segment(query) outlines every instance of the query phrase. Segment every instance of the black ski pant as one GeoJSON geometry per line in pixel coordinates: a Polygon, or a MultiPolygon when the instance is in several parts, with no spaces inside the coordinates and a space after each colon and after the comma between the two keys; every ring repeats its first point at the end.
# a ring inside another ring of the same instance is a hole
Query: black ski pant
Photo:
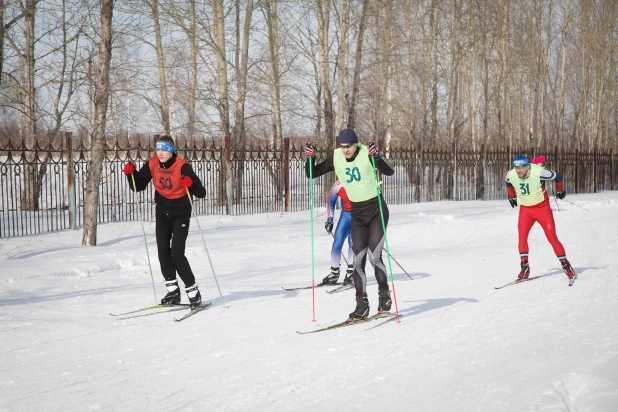
{"type": "MultiPolygon", "coordinates": [[[[352,202],[351,217],[352,244],[354,255],[354,283],[357,296],[363,296],[366,292],[367,278],[365,270],[367,256],[374,269],[376,278],[380,291],[385,291],[389,289],[385,265],[382,260],[382,251],[385,239],[382,224],[380,212],[380,206],[378,202],[378,196],[374,198],[363,202],[352,202]]],[[[389,211],[385,201],[381,199],[384,218],[384,226],[386,227],[389,217],[389,211]]]]}
{"type": "Polygon", "coordinates": [[[185,254],[185,247],[188,234],[191,214],[189,209],[189,214],[168,214],[158,211],[156,213],[156,237],[159,261],[162,273],[166,281],[175,280],[177,272],[186,287],[191,286],[195,284],[195,278],[185,254]]]}

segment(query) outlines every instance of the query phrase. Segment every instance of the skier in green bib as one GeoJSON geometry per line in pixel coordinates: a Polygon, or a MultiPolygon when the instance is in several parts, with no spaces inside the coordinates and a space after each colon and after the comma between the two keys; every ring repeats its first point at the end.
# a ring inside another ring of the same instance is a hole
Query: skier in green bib
{"type": "Polygon", "coordinates": [[[306,165],[306,175],[309,179],[309,168],[311,163],[313,179],[329,172],[334,171],[342,183],[351,202],[351,215],[352,245],[354,256],[354,268],[353,277],[356,290],[356,309],[348,316],[352,319],[365,319],[369,314],[369,304],[366,290],[367,280],[365,269],[367,255],[374,269],[379,291],[379,299],[378,312],[389,312],[392,305],[385,265],[382,259],[382,251],[385,239],[378,200],[381,199],[385,228],[389,218],[388,208],[382,196],[378,197],[373,165],[375,159],[376,168],[382,173],[389,176],[394,174],[394,169],[380,152],[372,140],[366,145],[359,143],[356,133],[351,129],[343,129],[338,136],[339,148],[334,150],[332,161],[329,157],[323,163],[315,164],[315,150],[310,141],[305,145],[305,152],[308,157],[306,165]]]}

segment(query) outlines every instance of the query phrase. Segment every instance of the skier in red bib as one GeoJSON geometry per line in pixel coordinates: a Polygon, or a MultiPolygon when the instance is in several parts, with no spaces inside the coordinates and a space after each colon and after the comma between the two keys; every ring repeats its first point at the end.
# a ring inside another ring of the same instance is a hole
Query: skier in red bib
{"type": "Polygon", "coordinates": [[[190,200],[187,194],[187,189],[192,196],[203,199],[206,195],[206,191],[190,164],[186,162],[175,153],[173,138],[163,135],[156,141],[156,156],[151,157],[137,172],[134,162],[127,163],[124,168],[131,189],[138,192],[144,190],[152,180],[156,190],[154,198],[156,205],[156,236],[159,262],[168,292],[160,303],[164,305],[173,305],[181,302],[181,294],[176,274],[183,280],[192,310],[201,305],[201,296],[195,278],[185,254],[185,246],[189,228],[192,209],[190,200]],[[135,189],[132,176],[135,177],[135,189]]]}
{"type": "Polygon", "coordinates": [[[557,236],[554,218],[550,205],[549,198],[545,189],[545,181],[555,180],[556,198],[563,199],[565,195],[563,178],[561,174],[535,164],[531,164],[525,155],[517,155],[513,163],[514,168],[507,173],[506,180],[506,186],[508,194],[508,199],[512,207],[520,206],[518,223],[520,263],[521,270],[517,278],[524,279],[529,277],[530,271],[528,259],[528,235],[535,222],[539,223],[559,260],[566,275],[571,279],[576,275],[566,256],[565,250],[557,236]]]}

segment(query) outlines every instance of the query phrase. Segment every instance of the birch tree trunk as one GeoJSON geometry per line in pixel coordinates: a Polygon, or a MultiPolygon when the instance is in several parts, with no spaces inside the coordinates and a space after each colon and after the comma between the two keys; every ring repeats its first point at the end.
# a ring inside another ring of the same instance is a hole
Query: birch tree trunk
{"type": "Polygon", "coordinates": [[[225,23],[224,4],[223,0],[212,0],[212,5],[214,22],[214,44],[217,69],[217,82],[219,90],[219,100],[218,109],[220,117],[220,127],[222,138],[226,145],[225,162],[225,168],[221,169],[224,174],[224,179],[225,185],[220,185],[220,201],[225,200],[226,215],[232,214],[233,196],[233,171],[231,163],[231,154],[229,150],[231,142],[230,123],[229,94],[227,75],[227,61],[225,43],[225,23]]]}
{"type": "MultiPolygon", "coordinates": [[[[266,2],[263,6],[265,12],[268,31],[268,42],[272,82],[270,97],[270,105],[272,109],[272,117],[271,122],[272,132],[272,137],[269,143],[274,147],[282,147],[283,139],[282,133],[281,110],[281,78],[279,64],[279,52],[280,48],[279,33],[279,27],[277,7],[277,2],[266,2]]],[[[276,186],[277,193],[280,197],[282,204],[285,200],[285,174],[281,167],[267,163],[269,167],[269,171],[276,186]]],[[[286,211],[290,204],[285,204],[286,211]]]]}
{"type": "Polygon", "coordinates": [[[282,134],[281,111],[281,78],[279,64],[279,50],[280,46],[279,37],[278,22],[277,3],[266,2],[264,5],[268,29],[268,42],[270,58],[270,63],[272,80],[271,95],[271,104],[273,111],[272,127],[273,139],[270,144],[281,144],[283,138],[282,134]]]}
{"type": "Polygon", "coordinates": [[[21,92],[23,93],[24,137],[25,148],[24,177],[24,186],[21,198],[21,209],[28,210],[34,211],[38,210],[37,175],[37,166],[35,157],[37,141],[35,97],[35,21],[36,5],[37,1],[33,0],[27,0],[20,3],[21,10],[24,16],[24,48],[22,57],[24,81],[21,92]]]}
{"type": "Polygon", "coordinates": [[[3,77],[4,58],[5,30],[5,17],[4,19],[5,13],[5,4],[4,0],[0,0],[0,86],[2,85],[3,77]]]}
{"type": "Polygon", "coordinates": [[[340,26],[341,37],[338,57],[337,72],[337,94],[338,100],[337,108],[336,129],[337,131],[343,129],[343,125],[345,120],[345,114],[347,111],[349,104],[349,96],[346,91],[347,87],[348,71],[348,59],[349,55],[348,48],[348,40],[350,5],[348,0],[342,0],[342,6],[340,26]]]}
{"type": "Polygon", "coordinates": [[[358,102],[358,98],[360,82],[360,74],[362,62],[362,55],[364,35],[366,28],[366,23],[369,5],[369,0],[363,0],[362,5],[361,18],[360,16],[357,42],[356,46],[354,70],[352,85],[352,94],[350,99],[348,117],[347,128],[355,129],[356,119],[356,107],[358,102]]]}
{"type": "Polygon", "coordinates": [[[328,41],[330,12],[331,8],[330,0],[316,0],[318,25],[318,50],[320,61],[320,86],[324,104],[323,108],[325,133],[329,157],[332,157],[332,152],[335,146],[336,137],[334,129],[334,118],[332,93],[329,78],[330,74],[329,61],[329,43],[328,41]]]}
{"type": "MultiPolygon", "coordinates": [[[[249,39],[253,12],[254,7],[253,0],[247,0],[243,28],[242,39],[240,42],[240,61],[237,63],[236,70],[238,93],[236,105],[234,130],[233,131],[234,140],[237,145],[241,145],[245,143],[245,106],[247,91],[247,80],[249,39]]],[[[240,38],[240,32],[236,35],[240,38]]]]}
{"type": "Polygon", "coordinates": [[[165,61],[162,42],[160,22],[159,19],[158,0],[149,0],[147,3],[151,11],[153,20],[155,41],[155,50],[157,58],[157,65],[159,81],[160,99],[160,107],[162,126],[163,131],[165,135],[171,135],[169,103],[165,67],[165,61]]]}
{"type": "Polygon", "coordinates": [[[187,131],[189,142],[191,149],[195,147],[194,139],[196,116],[195,112],[196,102],[197,78],[198,71],[197,60],[198,53],[196,35],[196,4],[195,0],[189,0],[189,8],[190,20],[189,33],[188,33],[191,51],[191,62],[188,95],[188,118],[187,131]]]}
{"type": "Polygon", "coordinates": [[[434,144],[437,140],[438,124],[438,50],[438,24],[439,17],[437,5],[437,0],[432,0],[430,14],[430,31],[431,51],[430,55],[431,61],[431,92],[432,92],[430,108],[431,112],[431,120],[430,139],[434,144]]]}
{"type": "Polygon", "coordinates": [[[94,108],[94,124],[91,149],[91,157],[88,163],[88,173],[86,181],[86,191],[84,203],[84,226],[82,244],[88,246],[96,246],[97,238],[97,216],[99,200],[99,188],[101,181],[103,161],[105,154],[105,131],[109,94],[109,71],[112,54],[112,21],[114,0],[101,0],[99,52],[94,108]]]}
{"type": "Polygon", "coordinates": [[[565,91],[566,69],[567,42],[568,30],[571,18],[569,4],[564,4],[564,11],[561,44],[561,57],[560,80],[558,110],[558,140],[562,149],[564,149],[564,131],[565,109],[565,91]]]}
{"type": "MultiPolygon", "coordinates": [[[[254,7],[253,0],[247,0],[243,30],[240,51],[240,61],[237,60],[236,71],[238,96],[236,100],[235,121],[233,131],[233,135],[235,146],[240,149],[244,147],[246,141],[245,120],[245,104],[247,95],[248,55],[249,41],[252,17],[254,7]]],[[[237,164],[235,188],[236,186],[236,192],[235,201],[238,202],[242,199],[242,194],[244,171],[245,162],[242,156],[237,164]]],[[[237,39],[240,39],[240,34],[237,30],[237,39]]]]}

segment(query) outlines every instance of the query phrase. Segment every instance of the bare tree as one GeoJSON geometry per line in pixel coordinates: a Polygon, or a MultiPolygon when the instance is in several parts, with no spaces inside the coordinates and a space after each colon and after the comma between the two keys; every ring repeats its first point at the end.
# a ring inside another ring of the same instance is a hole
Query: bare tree
{"type": "Polygon", "coordinates": [[[329,77],[330,76],[329,53],[329,27],[331,7],[330,0],[316,0],[316,12],[318,23],[318,49],[320,60],[320,88],[323,100],[323,110],[325,134],[329,156],[332,156],[332,151],[335,146],[334,115],[332,94],[329,77]]]}
{"type": "Polygon", "coordinates": [[[112,54],[112,25],[114,0],[101,0],[99,50],[97,70],[97,79],[94,108],[94,124],[91,148],[91,156],[89,163],[84,204],[84,224],[82,244],[89,246],[96,246],[97,240],[97,215],[99,199],[99,186],[101,182],[102,169],[106,146],[105,139],[105,133],[109,95],[109,71],[112,54]]]}
{"type": "Polygon", "coordinates": [[[277,2],[266,2],[263,5],[265,12],[268,29],[268,40],[271,74],[272,79],[271,94],[271,103],[273,112],[272,119],[272,136],[271,145],[277,142],[281,143],[283,136],[281,114],[281,77],[279,65],[279,50],[280,46],[279,39],[279,28],[277,8],[277,2]]]}
{"type": "Polygon", "coordinates": [[[162,127],[164,134],[171,135],[170,118],[170,113],[166,75],[166,69],[160,22],[158,4],[158,0],[145,0],[146,3],[150,10],[152,18],[155,38],[155,51],[157,58],[157,66],[159,82],[160,98],[160,107],[162,127]]]}
{"type": "Polygon", "coordinates": [[[37,141],[36,135],[37,131],[36,126],[37,118],[35,96],[35,17],[37,1],[33,0],[27,0],[19,3],[24,17],[24,27],[25,46],[22,55],[23,65],[24,81],[22,86],[23,100],[24,127],[25,147],[27,151],[24,178],[24,190],[22,194],[22,209],[31,210],[38,210],[37,175],[36,161],[35,157],[37,141]]]}

